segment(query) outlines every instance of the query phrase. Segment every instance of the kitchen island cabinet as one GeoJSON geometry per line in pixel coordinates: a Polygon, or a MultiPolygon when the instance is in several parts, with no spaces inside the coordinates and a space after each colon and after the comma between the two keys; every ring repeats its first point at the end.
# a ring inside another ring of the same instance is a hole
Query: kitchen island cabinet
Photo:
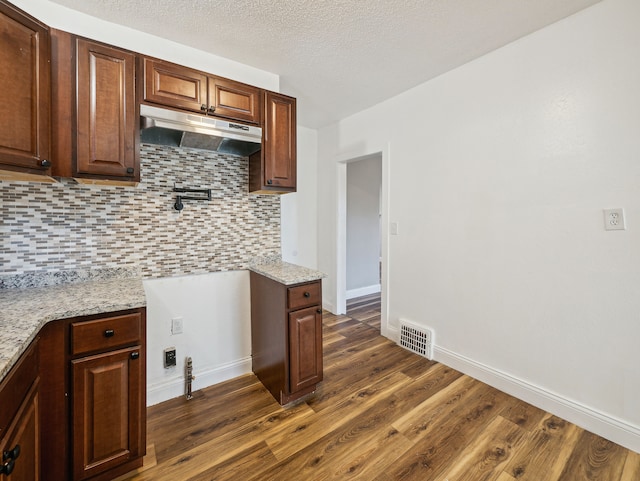
{"type": "Polygon", "coordinates": [[[13,172],[27,174],[48,175],[50,171],[50,108],[51,98],[49,31],[48,27],[5,1],[0,0],[0,69],[3,73],[0,77],[0,170],[13,172]]]}
{"type": "Polygon", "coordinates": [[[321,279],[315,279],[286,284],[286,280],[271,278],[257,272],[260,268],[250,271],[252,354],[252,370],[279,403],[285,405],[315,391],[317,385],[323,379],[321,279]]]}

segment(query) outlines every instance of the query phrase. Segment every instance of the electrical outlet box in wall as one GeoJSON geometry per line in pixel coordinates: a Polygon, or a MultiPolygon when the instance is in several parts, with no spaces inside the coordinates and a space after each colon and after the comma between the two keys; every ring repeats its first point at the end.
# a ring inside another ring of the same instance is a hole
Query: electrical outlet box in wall
{"type": "Polygon", "coordinates": [[[168,368],[176,366],[176,349],[175,347],[171,347],[164,350],[164,368],[168,368]]]}

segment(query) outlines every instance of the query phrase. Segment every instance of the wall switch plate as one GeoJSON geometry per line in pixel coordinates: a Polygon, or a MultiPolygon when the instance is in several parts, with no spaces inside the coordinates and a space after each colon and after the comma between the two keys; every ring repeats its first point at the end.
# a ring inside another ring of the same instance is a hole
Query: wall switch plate
{"type": "Polygon", "coordinates": [[[164,350],[164,365],[165,369],[168,368],[176,366],[176,349],[175,347],[171,347],[164,350]]]}
{"type": "Polygon", "coordinates": [[[390,234],[393,235],[399,235],[399,226],[398,222],[391,222],[390,225],[390,234]]]}
{"type": "Polygon", "coordinates": [[[605,230],[626,230],[625,222],[624,213],[624,208],[616,208],[614,209],[604,209],[604,216],[605,230]]]}
{"type": "Polygon", "coordinates": [[[181,317],[176,317],[171,320],[171,331],[172,335],[179,334],[183,333],[183,318],[181,317]]]}

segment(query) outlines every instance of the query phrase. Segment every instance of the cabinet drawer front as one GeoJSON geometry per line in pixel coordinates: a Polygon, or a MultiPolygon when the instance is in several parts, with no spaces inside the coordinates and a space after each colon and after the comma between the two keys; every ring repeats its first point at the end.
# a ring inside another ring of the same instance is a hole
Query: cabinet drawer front
{"type": "Polygon", "coordinates": [[[321,286],[319,281],[312,283],[294,287],[288,288],[288,309],[296,309],[308,306],[320,304],[321,302],[321,286]]]}
{"type": "Polygon", "coordinates": [[[71,354],[76,355],[89,352],[111,349],[120,346],[141,342],[141,315],[137,313],[90,321],[75,322],[71,324],[71,354]]]}

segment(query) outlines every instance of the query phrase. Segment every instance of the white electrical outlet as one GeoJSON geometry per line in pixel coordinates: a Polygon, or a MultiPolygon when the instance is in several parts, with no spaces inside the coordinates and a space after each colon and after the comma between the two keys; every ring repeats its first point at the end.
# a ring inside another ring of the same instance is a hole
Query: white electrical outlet
{"type": "Polygon", "coordinates": [[[390,225],[390,234],[393,235],[399,235],[399,223],[397,222],[391,222],[390,225]]]}
{"type": "Polygon", "coordinates": [[[171,320],[171,331],[172,335],[179,334],[183,333],[183,318],[181,317],[176,317],[171,320]]]}
{"type": "Polygon", "coordinates": [[[625,230],[626,226],[625,225],[624,211],[623,208],[616,208],[614,209],[604,209],[604,216],[605,230],[625,230]]]}

